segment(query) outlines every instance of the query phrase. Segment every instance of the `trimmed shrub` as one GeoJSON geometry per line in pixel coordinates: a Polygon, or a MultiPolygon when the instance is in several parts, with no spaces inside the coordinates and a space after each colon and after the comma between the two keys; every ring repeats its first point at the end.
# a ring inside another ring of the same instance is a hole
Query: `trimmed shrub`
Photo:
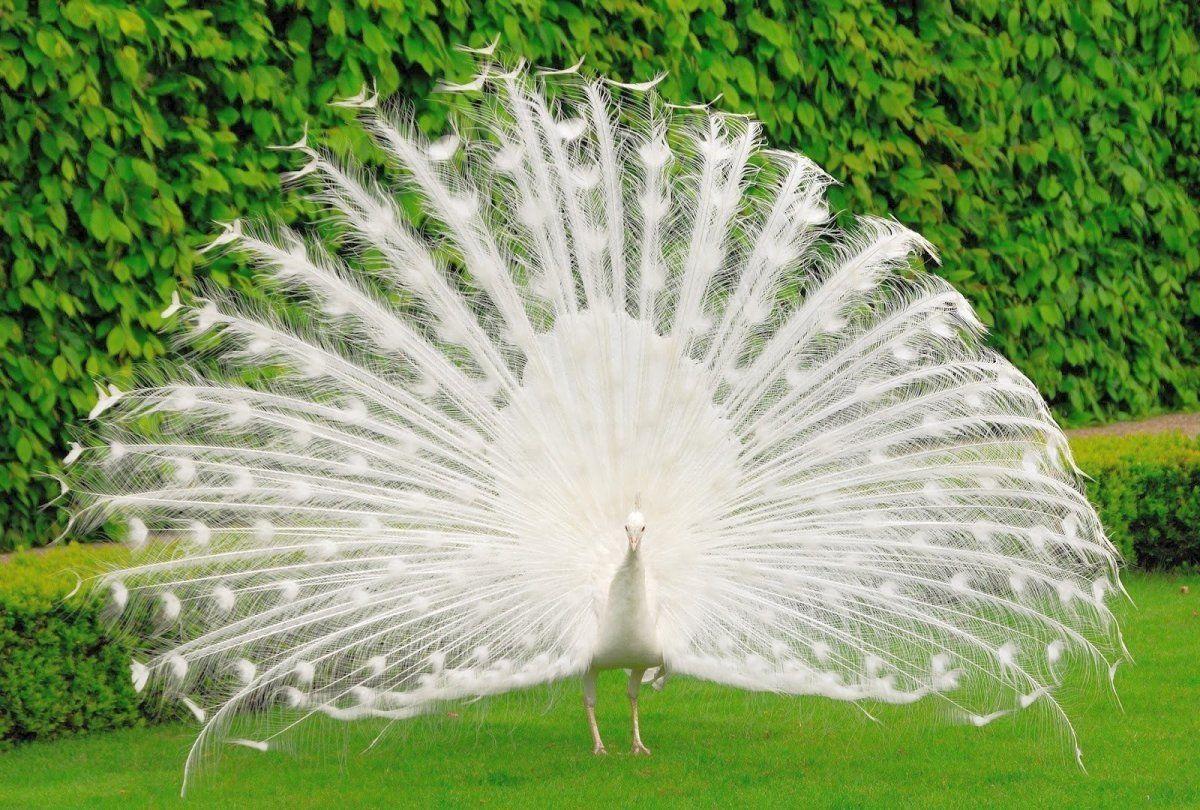
{"type": "MultiPolygon", "coordinates": [[[[0,276],[0,549],[55,535],[54,514],[35,511],[55,486],[34,476],[63,454],[68,430],[95,402],[94,377],[126,387],[134,364],[163,354],[159,313],[175,288],[192,285],[195,250],[218,220],[259,214],[279,199],[277,175],[291,158],[266,146],[295,140],[305,122],[338,144],[347,111],[328,107],[330,99],[355,93],[372,76],[384,96],[402,90],[415,101],[420,125],[436,130],[446,113],[429,95],[435,77],[466,78],[470,65],[453,43],[483,44],[499,32],[507,48],[537,64],[568,65],[584,54],[593,69],[632,81],[670,71],[660,90],[672,101],[721,98],[722,107],[759,116],[773,144],[803,150],[845,184],[832,190],[833,205],[862,214],[894,214],[937,244],[945,261],[940,272],[960,287],[994,329],[992,341],[1036,382],[1061,417],[1073,422],[1196,404],[1200,381],[1200,262],[1200,223],[1193,192],[1200,184],[1200,9],[1190,0],[1039,0],[893,4],[877,0],[842,0],[832,3],[607,0],[467,3],[222,0],[205,3],[0,0],[0,276]]],[[[228,263],[216,265],[217,282],[236,280],[228,263]]]]}
{"type": "Polygon", "coordinates": [[[1122,552],[1129,564],[1151,569],[1200,565],[1200,440],[1176,434],[1132,435],[1121,437],[1096,436],[1072,441],[1077,463],[1092,478],[1087,484],[1088,496],[1096,506],[1111,539],[1122,552]]]}
{"type": "Polygon", "coordinates": [[[104,729],[141,723],[146,716],[131,685],[129,666],[131,650],[127,643],[113,637],[103,624],[102,607],[94,600],[79,598],[63,601],[78,582],[72,571],[85,575],[95,572],[101,565],[125,558],[124,548],[112,546],[68,546],[40,552],[19,553],[0,561],[0,748],[23,740],[48,738],[79,731],[104,729]]]}
{"type": "MultiPolygon", "coordinates": [[[[104,625],[101,605],[81,597],[64,603],[63,598],[77,583],[72,571],[85,575],[128,559],[125,549],[114,545],[72,546],[0,557],[0,748],[15,741],[50,737],[81,730],[95,730],[138,724],[164,716],[155,704],[140,701],[130,682],[129,662],[132,649],[127,640],[114,638],[104,625]]],[[[1078,463],[1094,477],[1087,489],[1110,535],[1129,563],[1152,568],[1200,563],[1200,440],[1167,436],[1093,437],[1071,441],[1078,463]]]]}

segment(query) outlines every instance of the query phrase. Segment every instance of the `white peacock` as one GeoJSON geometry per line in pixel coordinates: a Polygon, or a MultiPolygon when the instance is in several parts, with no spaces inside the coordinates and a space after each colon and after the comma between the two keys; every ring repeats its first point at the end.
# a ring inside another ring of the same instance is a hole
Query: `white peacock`
{"type": "Polygon", "coordinates": [[[231,222],[210,247],[229,246],[258,267],[265,304],[214,291],[178,316],[194,341],[193,370],[129,392],[101,391],[102,441],[72,452],[77,528],[120,516],[140,559],[104,580],[126,623],[147,640],[147,655],[133,665],[135,684],[184,701],[203,724],[189,768],[244,714],[257,718],[260,734],[231,740],[265,750],[307,716],[408,718],[453,702],[581,676],[595,752],[605,752],[593,711],[597,669],[629,668],[634,753],[646,753],[636,722],[639,685],[672,672],[748,689],[904,704],[926,697],[976,725],[1033,704],[1069,723],[1053,692],[1069,657],[1111,671],[1126,654],[1106,599],[1119,588],[1117,555],[1084,495],[1065,440],[1031,382],[982,343],[982,325],[951,285],[912,266],[913,253],[933,253],[924,239],[893,221],[867,218],[837,230],[823,199],[829,178],[801,155],[764,148],[758,123],[743,117],[665,104],[652,88],[555,71],[507,70],[485,51],[475,81],[442,89],[472,98],[458,130],[438,140],[422,139],[406,114],[365,92],[350,100],[393,174],[388,180],[301,140],[290,147],[307,161],[286,179],[308,184],[325,217],[308,232],[231,222]]]}

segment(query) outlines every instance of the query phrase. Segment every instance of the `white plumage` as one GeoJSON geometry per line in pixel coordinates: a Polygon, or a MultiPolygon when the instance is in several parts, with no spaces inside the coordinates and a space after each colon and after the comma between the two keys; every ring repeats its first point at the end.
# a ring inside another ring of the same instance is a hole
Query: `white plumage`
{"type": "Polygon", "coordinates": [[[1084,496],[1065,440],[1030,381],[981,343],[982,326],[960,293],[911,263],[931,245],[893,220],[866,218],[837,231],[822,196],[829,178],[803,156],[764,148],[755,121],[661,102],[648,83],[624,86],[561,70],[546,78],[487,64],[475,81],[444,89],[475,94],[457,130],[431,141],[367,90],[352,100],[390,173],[377,175],[298,140],[304,166],[289,179],[308,183],[328,214],[310,233],[230,222],[210,247],[227,246],[257,265],[266,304],[215,292],[178,314],[194,346],[193,371],[128,392],[101,388],[104,441],[71,454],[84,523],[122,515],[142,560],[107,579],[114,604],[152,648],[132,676],[183,701],[204,724],[190,764],[245,711],[261,719],[260,735],[229,741],[263,750],[305,716],[409,718],[445,703],[583,675],[590,716],[597,668],[630,667],[633,700],[644,671],[677,673],[756,690],[905,704],[928,696],[962,721],[981,724],[1030,704],[1064,717],[1053,694],[1066,658],[1112,667],[1125,653],[1105,598],[1119,589],[1116,554],[1084,496]]]}

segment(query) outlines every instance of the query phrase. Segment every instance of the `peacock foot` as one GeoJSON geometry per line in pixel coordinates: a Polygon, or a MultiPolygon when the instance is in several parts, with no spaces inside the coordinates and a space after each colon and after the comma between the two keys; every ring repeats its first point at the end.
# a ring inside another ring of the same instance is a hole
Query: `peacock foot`
{"type": "Polygon", "coordinates": [[[651,751],[646,746],[639,741],[635,741],[632,746],[631,753],[634,756],[651,756],[651,751]]]}
{"type": "Polygon", "coordinates": [[[607,750],[603,744],[596,744],[593,749],[592,753],[595,755],[607,755],[607,750]]]}

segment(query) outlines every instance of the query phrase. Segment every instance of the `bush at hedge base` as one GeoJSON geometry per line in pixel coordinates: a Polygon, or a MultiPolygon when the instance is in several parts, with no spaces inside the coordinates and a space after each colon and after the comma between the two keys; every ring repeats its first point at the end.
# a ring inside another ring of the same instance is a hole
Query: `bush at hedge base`
{"type": "Polygon", "coordinates": [[[1150,569],[1200,566],[1200,440],[1176,434],[1081,438],[1072,441],[1077,463],[1092,478],[1087,483],[1087,496],[1096,506],[1110,537],[1125,557],[1128,564],[1150,569]]]}
{"type": "Polygon", "coordinates": [[[70,569],[91,574],[103,563],[124,558],[124,549],[108,546],[72,546],[41,553],[23,553],[0,561],[0,748],[22,740],[45,739],[73,732],[99,730],[142,723],[148,716],[132,687],[129,670],[131,653],[128,643],[115,638],[104,626],[101,600],[84,598],[82,591],[76,598],[63,601],[78,581],[70,569]]]}
{"type": "MultiPolygon", "coordinates": [[[[944,273],[994,326],[992,341],[1033,379],[1060,416],[1074,422],[1196,404],[1200,381],[1200,257],[1200,223],[1193,195],[1200,182],[1200,8],[1190,0],[1036,0],[898,4],[871,0],[676,3],[669,0],[432,3],[420,0],[379,3],[155,0],[138,3],[0,1],[0,312],[0,550],[57,535],[54,513],[36,512],[56,486],[32,476],[63,454],[67,430],[95,401],[94,377],[126,386],[134,363],[163,353],[159,313],[177,287],[191,285],[196,248],[214,229],[212,221],[260,214],[279,199],[277,175],[293,158],[265,147],[295,141],[305,123],[339,141],[344,112],[326,103],[355,93],[373,76],[380,92],[424,100],[435,78],[465,79],[469,61],[453,44],[484,44],[500,33],[505,47],[537,64],[566,65],[585,55],[590,69],[635,81],[669,70],[660,89],[669,101],[721,98],[723,108],[756,114],[773,144],[805,152],[845,184],[832,191],[835,208],[897,217],[940,247],[944,273]]],[[[438,128],[446,111],[437,105],[416,110],[422,126],[438,128]]],[[[215,278],[230,281],[230,264],[218,264],[215,278]]]]}
{"type": "MultiPolygon", "coordinates": [[[[113,637],[104,627],[100,601],[84,599],[84,589],[73,601],[62,602],[77,582],[74,572],[86,576],[129,559],[124,548],[112,545],[73,545],[0,557],[0,748],[15,741],[50,737],[81,730],[97,730],[142,723],[165,716],[179,716],[140,701],[130,682],[129,660],[132,651],[127,642],[113,637]]],[[[1143,567],[1200,566],[1200,447],[1200,439],[1171,436],[1096,437],[1071,440],[1078,464],[1092,476],[1086,488],[1113,540],[1129,563],[1143,567]]]]}

